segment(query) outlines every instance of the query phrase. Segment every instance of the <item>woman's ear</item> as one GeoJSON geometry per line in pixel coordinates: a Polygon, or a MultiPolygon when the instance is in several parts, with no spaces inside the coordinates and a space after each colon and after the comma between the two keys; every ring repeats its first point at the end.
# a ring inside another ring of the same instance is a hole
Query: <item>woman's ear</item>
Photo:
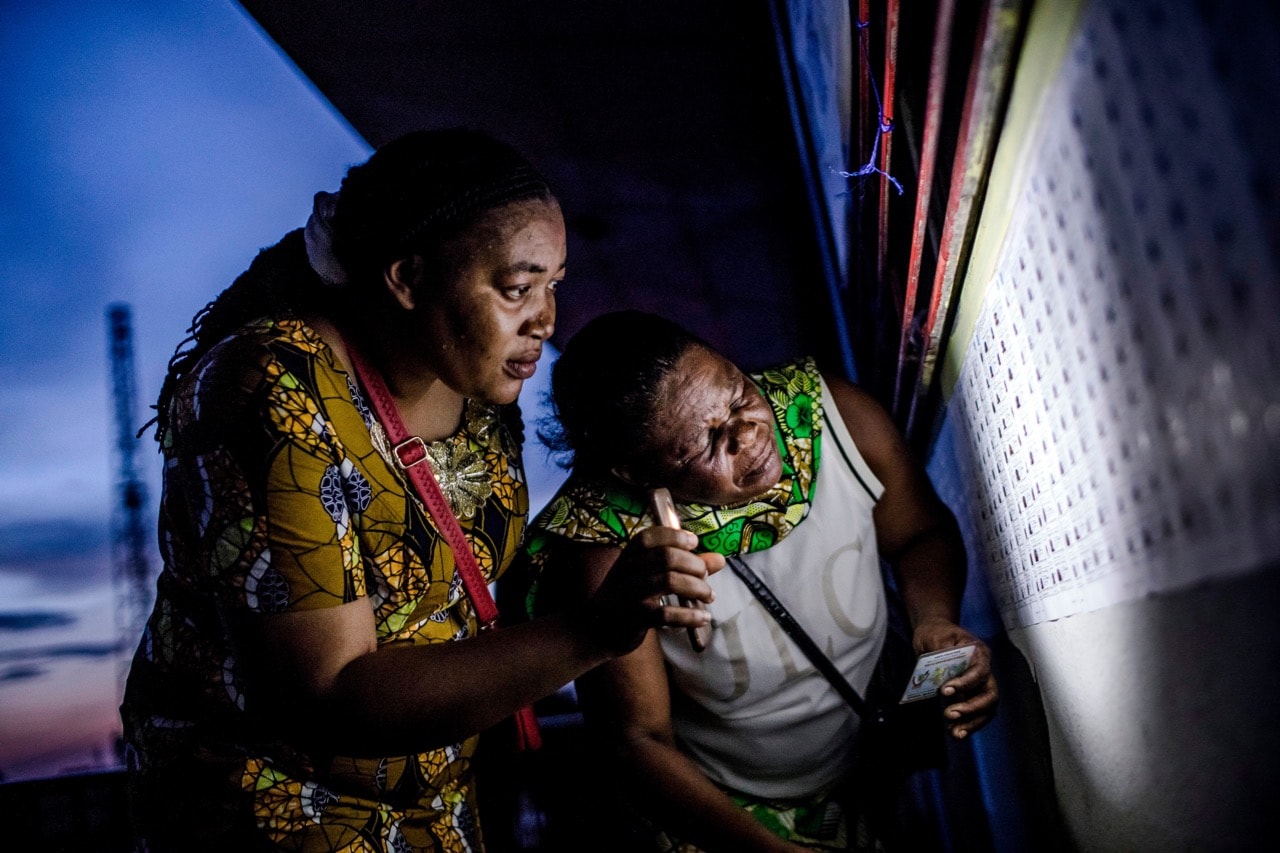
{"type": "Polygon", "coordinates": [[[423,267],[422,259],[418,256],[415,255],[394,261],[384,269],[384,281],[393,298],[406,310],[413,310],[416,306],[415,295],[423,267]]]}

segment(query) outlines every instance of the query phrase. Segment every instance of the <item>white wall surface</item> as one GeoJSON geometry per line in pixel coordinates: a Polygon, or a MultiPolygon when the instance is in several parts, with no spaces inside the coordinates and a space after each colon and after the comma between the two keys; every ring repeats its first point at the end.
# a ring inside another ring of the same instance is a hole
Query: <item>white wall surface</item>
{"type": "Polygon", "coordinates": [[[1275,614],[1280,597],[1280,572],[1272,570],[1167,595],[1142,599],[1013,631],[1011,637],[1032,663],[1046,709],[1054,773],[1061,809],[1077,848],[1083,850],[1268,850],[1274,829],[1280,745],[1280,623],[1275,614]]]}
{"type": "Polygon", "coordinates": [[[1261,849],[1280,790],[1280,618],[1280,150],[1280,12],[1262,0],[1220,3],[1098,1],[1036,3],[950,349],[948,423],[966,496],[971,546],[1011,637],[1031,667],[1047,718],[1054,782],[1072,845],[1084,850],[1261,849]]]}

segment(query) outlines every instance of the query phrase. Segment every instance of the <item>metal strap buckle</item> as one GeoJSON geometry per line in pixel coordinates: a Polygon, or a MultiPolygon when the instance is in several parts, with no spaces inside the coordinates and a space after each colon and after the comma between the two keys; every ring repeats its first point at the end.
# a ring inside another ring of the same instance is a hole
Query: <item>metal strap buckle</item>
{"type": "Polygon", "coordinates": [[[426,442],[419,436],[412,436],[396,445],[393,450],[397,463],[402,470],[406,470],[420,464],[428,458],[426,442]],[[416,448],[416,458],[406,459],[407,453],[416,448]]]}

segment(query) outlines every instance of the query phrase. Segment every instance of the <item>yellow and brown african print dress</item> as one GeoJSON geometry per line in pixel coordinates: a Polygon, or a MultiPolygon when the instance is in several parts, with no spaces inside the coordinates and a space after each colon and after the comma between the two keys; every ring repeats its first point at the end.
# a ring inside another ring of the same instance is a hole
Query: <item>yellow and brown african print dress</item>
{"type": "MultiPolygon", "coordinates": [[[[477,629],[474,613],[455,569],[453,553],[377,446],[378,428],[357,387],[315,332],[299,320],[256,323],[221,343],[204,358],[175,395],[165,461],[159,536],[164,563],[156,604],[134,660],[122,709],[134,788],[136,819],[155,849],[426,850],[481,850],[472,773],[475,738],[421,754],[360,759],[303,749],[285,725],[272,727],[255,713],[259,701],[237,646],[254,615],[328,607],[367,597],[375,610],[378,643],[438,643],[465,638],[477,629]]],[[[456,435],[430,446],[438,477],[487,577],[494,579],[509,565],[522,536],[528,500],[513,430],[519,429],[514,407],[501,410],[468,401],[463,424],[456,435]]]]}

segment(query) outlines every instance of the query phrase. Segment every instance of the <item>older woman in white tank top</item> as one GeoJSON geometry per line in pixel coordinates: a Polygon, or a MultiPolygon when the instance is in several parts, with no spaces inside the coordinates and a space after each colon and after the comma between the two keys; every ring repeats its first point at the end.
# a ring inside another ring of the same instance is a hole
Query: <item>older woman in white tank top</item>
{"type": "MultiPolygon", "coordinates": [[[[526,549],[541,572],[535,597],[541,607],[590,594],[637,532],[653,524],[645,491],[664,486],[675,499],[681,525],[699,536],[699,550],[741,559],[771,590],[853,689],[864,696],[885,642],[888,615],[880,559],[892,565],[918,653],[976,645],[971,668],[942,685],[941,724],[961,739],[991,719],[998,698],[986,645],[956,623],[965,576],[964,549],[953,518],[911,456],[886,413],[871,396],[845,380],[822,375],[809,358],[749,376],[681,327],[653,315],[627,311],[599,316],[573,337],[553,370],[553,395],[560,426],[551,444],[573,454],[572,474],[535,523],[526,549]]],[[[704,650],[696,651],[685,631],[649,631],[634,651],[577,680],[589,724],[603,730],[634,803],[654,827],[657,849],[753,851],[872,848],[886,841],[851,792],[861,770],[855,744],[861,718],[734,571],[712,575],[712,630],[704,650]]]]}

